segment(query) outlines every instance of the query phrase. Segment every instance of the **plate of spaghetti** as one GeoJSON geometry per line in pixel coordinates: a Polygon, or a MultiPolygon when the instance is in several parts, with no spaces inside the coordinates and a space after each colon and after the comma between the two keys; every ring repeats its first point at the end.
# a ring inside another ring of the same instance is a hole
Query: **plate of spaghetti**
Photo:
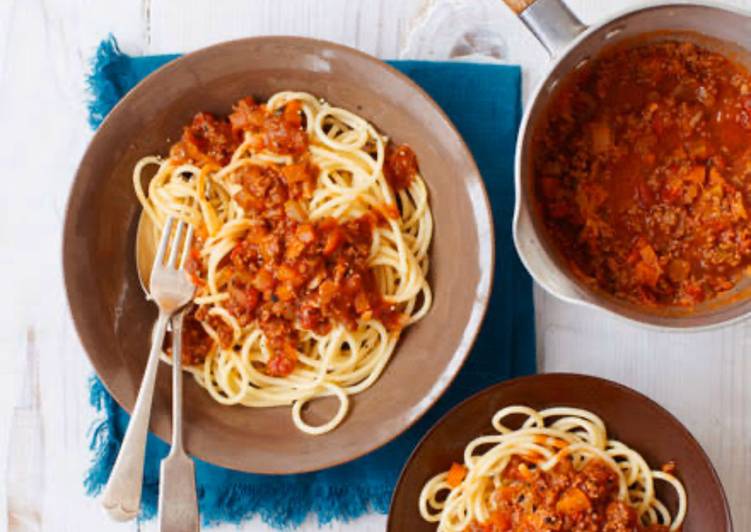
{"type": "MultiPolygon", "coordinates": [[[[164,223],[169,216],[179,217],[194,226],[196,236],[186,267],[197,288],[193,306],[186,317],[183,336],[183,362],[198,384],[219,404],[261,408],[289,405],[294,425],[305,434],[318,435],[334,430],[348,413],[349,397],[369,388],[388,364],[402,331],[425,316],[433,298],[427,278],[433,223],[425,181],[420,175],[416,155],[408,145],[395,145],[358,114],[333,106],[309,93],[285,91],[272,95],[265,104],[248,97],[239,100],[225,120],[204,112],[197,113],[167,157],[147,156],[136,162],[133,175],[134,189],[146,215],[137,239],[137,257],[142,279],[147,276],[164,223]],[[300,414],[308,401],[327,396],[335,397],[339,405],[333,417],[320,425],[310,425],[300,414]]],[[[162,358],[170,363],[168,351],[162,358]]]]}
{"type": "MultiPolygon", "coordinates": [[[[226,42],[183,56],[149,75],[120,101],[97,131],[80,165],[68,206],[64,239],[65,281],[74,322],[96,372],[116,400],[127,410],[133,408],[147,353],[155,312],[140,286],[153,256],[153,240],[170,214],[192,223],[196,236],[187,266],[197,291],[186,319],[183,362],[193,378],[185,380],[186,445],[190,453],[209,462],[249,472],[279,474],[317,470],[352,460],[390,441],[416,421],[442,394],[464,361],[482,322],[490,293],[494,258],[492,218],[482,179],[462,139],[438,106],[408,78],[376,59],[346,47],[305,38],[265,37],[226,42]]],[[[151,430],[166,440],[170,433],[170,351],[166,342],[154,397],[151,430]]]]}
{"type": "Polygon", "coordinates": [[[445,532],[588,531],[653,532],[704,530],[733,530],[724,493],[711,464],[697,442],[673,416],[646,397],[620,385],[599,378],[568,374],[549,374],[511,380],[486,389],[453,409],[430,431],[416,449],[402,473],[394,495],[389,518],[389,530],[429,530],[445,532]]]}

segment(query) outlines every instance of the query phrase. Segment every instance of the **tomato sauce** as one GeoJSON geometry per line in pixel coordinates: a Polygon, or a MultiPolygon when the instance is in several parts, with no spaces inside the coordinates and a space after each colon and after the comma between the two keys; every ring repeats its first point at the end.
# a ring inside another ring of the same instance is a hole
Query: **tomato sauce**
{"type": "Polygon", "coordinates": [[[408,188],[414,176],[418,170],[417,158],[413,150],[408,145],[394,145],[389,143],[387,147],[384,165],[384,175],[387,181],[395,191],[397,191],[408,188]]]}
{"type": "MultiPolygon", "coordinates": [[[[206,333],[196,315],[194,310],[185,315],[183,322],[182,347],[182,356],[181,360],[183,365],[194,365],[202,363],[211,350],[213,341],[206,333]]],[[[165,335],[165,340],[163,346],[164,351],[168,356],[172,357],[172,333],[165,335]]]]}
{"type": "Polygon", "coordinates": [[[487,523],[472,523],[465,532],[550,532],[567,531],[590,532],[668,532],[669,528],[661,525],[642,526],[638,521],[638,515],[634,508],[618,499],[618,478],[608,465],[596,459],[590,461],[578,472],[569,458],[564,458],[550,471],[544,472],[534,467],[533,463],[514,456],[506,467],[502,475],[503,483],[493,494],[496,509],[487,523]]]}
{"type": "Polygon", "coordinates": [[[721,55],[690,43],[670,41],[613,49],[574,74],[553,97],[544,122],[533,138],[533,166],[535,195],[549,235],[576,275],[586,282],[624,300],[651,307],[691,307],[732,289],[751,266],[751,227],[748,221],[748,208],[751,201],[751,77],[745,69],[721,55]]]}
{"type": "MultiPolygon", "coordinates": [[[[384,301],[368,262],[375,227],[385,223],[395,206],[385,206],[353,220],[341,221],[331,218],[312,220],[307,218],[306,209],[317,183],[318,170],[310,159],[303,115],[298,102],[292,102],[277,112],[269,112],[265,105],[256,103],[251,97],[238,101],[227,120],[199,112],[172,149],[171,156],[178,162],[189,161],[198,164],[228,164],[232,153],[248,134],[255,150],[266,149],[275,153],[294,156],[291,165],[241,166],[232,176],[241,189],[233,197],[253,225],[219,266],[228,273],[227,290],[230,298],[221,304],[244,326],[256,321],[263,332],[274,356],[264,369],[271,376],[285,376],[294,370],[301,329],[320,334],[327,334],[335,324],[343,324],[350,330],[356,329],[360,320],[379,319],[389,331],[398,331],[406,324],[406,317],[395,306],[384,301]]],[[[232,330],[222,320],[208,314],[206,306],[190,314],[186,322],[184,349],[191,364],[202,360],[208,352],[199,322],[205,322],[217,331],[221,344],[228,348],[232,342],[232,330]]],[[[388,145],[385,171],[395,189],[407,186],[417,169],[416,157],[409,147],[388,145]]],[[[198,241],[185,268],[198,287],[204,286],[206,273],[198,251],[202,244],[198,241]]]]}
{"type": "Polygon", "coordinates": [[[233,153],[240,144],[241,138],[235,133],[227,122],[216,118],[208,113],[201,112],[196,114],[190,126],[185,127],[180,141],[171,147],[170,157],[179,162],[192,162],[196,164],[204,164],[212,162],[223,165],[228,163],[233,153]]]}

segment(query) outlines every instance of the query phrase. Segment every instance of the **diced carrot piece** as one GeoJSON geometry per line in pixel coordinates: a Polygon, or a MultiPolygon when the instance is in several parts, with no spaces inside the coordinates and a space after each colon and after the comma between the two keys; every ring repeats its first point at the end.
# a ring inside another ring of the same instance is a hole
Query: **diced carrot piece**
{"type": "Polygon", "coordinates": [[[302,242],[306,244],[313,242],[315,239],[315,232],[314,227],[310,224],[302,224],[297,228],[296,233],[296,237],[302,242]]]}
{"type": "Polygon", "coordinates": [[[291,260],[295,260],[301,255],[305,248],[305,244],[298,239],[291,239],[287,244],[285,252],[285,258],[291,260]]]}
{"type": "Polygon", "coordinates": [[[678,283],[682,282],[688,278],[692,267],[688,261],[680,259],[672,259],[668,265],[667,273],[671,281],[678,283]]]}
{"type": "Polygon", "coordinates": [[[709,183],[713,185],[722,184],[726,183],[724,179],[717,168],[713,166],[709,172],[709,183]]]}
{"type": "Polygon", "coordinates": [[[512,530],[513,523],[511,514],[507,512],[499,511],[495,511],[491,516],[490,523],[492,532],[504,532],[512,530]]]}
{"type": "Polygon", "coordinates": [[[281,281],[294,281],[298,280],[301,276],[295,269],[288,265],[284,264],[278,267],[276,274],[277,278],[281,281]]]}
{"type": "Polygon", "coordinates": [[[282,168],[282,173],[289,184],[305,181],[311,177],[309,171],[308,165],[305,161],[300,163],[288,165],[282,168]]]}
{"type": "Polygon", "coordinates": [[[643,260],[650,265],[658,265],[658,259],[656,254],[654,250],[651,245],[645,243],[640,249],[640,254],[643,260]]]}
{"type": "Polygon", "coordinates": [[[467,473],[467,469],[464,465],[454,462],[448,472],[447,479],[447,483],[453,488],[459,486],[464,479],[467,473]]]}
{"type": "Polygon", "coordinates": [[[340,228],[339,227],[335,227],[328,233],[323,251],[323,256],[329,256],[333,254],[338,248],[342,244],[344,237],[340,228]]]}
{"type": "Polygon", "coordinates": [[[320,302],[325,305],[331,302],[335,296],[337,291],[337,286],[332,280],[327,280],[320,284],[318,291],[319,293],[320,302]]]}
{"type": "Polygon", "coordinates": [[[284,205],[284,209],[286,216],[293,220],[297,222],[302,222],[305,218],[306,215],[303,207],[298,201],[294,200],[288,200],[284,205]]]}
{"type": "Polygon", "coordinates": [[[657,269],[645,261],[641,261],[634,267],[634,275],[635,281],[639,284],[649,286],[654,288],[659,280],[661,273],[659,269],[657,269]]]}
{"type": "Polygon", "coordinates": [[[612,129],[605,123],[599,122],[591,124],[592,144],[592,149],[595,154],[603,153],[610,149],[613,143],[612,129]]]}
{"type": "Polygon", "coordinates": [[[559,512],[567,514],[575,514],[587,510],[591,508],[591,502],[584,492],[578,488],[574,487],[567,490],[561,497],[556,504],[556,508],[559,512]]]}
{"type": "Polygon", "coordinates": [[[290,301],[295,298],[295,293],[294,289],[290,283],[282,283],[276,288],[275,293],[278,298],[283,301],[290,301]]]}
{"type": "Polygon", "coordinates": [[[698,184],[703,184],[705,180],[706,174],[706,170],[704,166],[695,166],[689,173],[686,177],[686,180],[698,184]]]}
{"type": "Polygon", "coordinates": [[[270,272],[265,269],[260,269],[257,273],[254,278],[252,283],[254,288],[255,288],[261,292],[265,292],[273,288],[273,277],[270,272]]]}
{"type": "MultiPolygon", "coordinates": [[[[386,219],[400,219],[400,212],[398,208],[395,204],[381,204],[376,207],[379,213],[383,218],[385,223],[386,219]]],[[[378,220],[376,220],[372,225],[379,225],[378,220]]]]}
{"type": "Polygon", "coordinates": [[[283,115],[285,121],[291,124],[299,127],[302,123],[301,110],[302,107],[300,101],[295,100],[286,104],[283,115]]]}

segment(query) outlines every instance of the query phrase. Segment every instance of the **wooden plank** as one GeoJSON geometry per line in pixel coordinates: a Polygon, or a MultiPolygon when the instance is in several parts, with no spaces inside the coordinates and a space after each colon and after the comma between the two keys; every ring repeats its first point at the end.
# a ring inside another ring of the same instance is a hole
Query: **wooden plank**
{"type": "Polygon", "coordinates": [[[300,35],[338,42],[349,45],[382,58],[393,58],[398,56],[407,21],[419,12],[421,0],[354,2],[350,0],[329,0],[312,2],[307,0],[256,0],[252,2],[233,0],[222,2],[172,2],[168,0],[150,0],[151,51],[155,53],[191,50],[221,41],[237,38],[261,35],[300,35]]]}
{"type": "MultiPolygon", "coordinates": [[[[86,381],[91,371],[69,321],[60,272],[60,253],[63,213],[72,176],[90,135],[85,117],[85,78],[90,58],[99,40],[115,29],[135,51],[139,48],[141,11],[116,0],[92,2],[82,0],[35,2],[20,1],[3,3],[0,9],[0,34],[4,35],[0,69],[0,107],[4,128],[0,156],[16,179],[8,180],[2,202],[3,217],[2,238],[7,250],[12,250],[12,258],[1,263],[4,294],[12,303],[1,310],[3,327],[0,337],[0,349],[13,359],[11,378],[6,380],[5,365],[0,380],[2,410],[0,418],[2,476],[5,480],[7,407],[14,405],[15,388],[22,380],[23,338],[30,327],[37,338],[43,431],[44,465],[43,491],[40,495],[43,530],[103,530],[110,525],[95,502],[83,495],[82,478],[89,459],[86,432],[94,416],[87,404],[86,381]]],[[[6,522],[6,497],[1,497],[2,523],[6,522]]],[[[136,529],[133,524],[119,529],[136,529]]],[[[5,481],[1,493],[6,494],[5,481]]]]}

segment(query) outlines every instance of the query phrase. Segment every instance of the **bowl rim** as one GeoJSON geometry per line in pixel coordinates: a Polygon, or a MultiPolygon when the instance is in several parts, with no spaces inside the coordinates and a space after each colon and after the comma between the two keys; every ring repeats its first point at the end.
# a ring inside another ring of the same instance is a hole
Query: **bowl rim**
{"type": "MultiPolygon", "coordinates": [[[[488,397],[501,393],[504,389],[518,384],[537,380],[542,381],[537,386],[544,386],[548,380],[582,380],[612,387],[632,398],[639,399],[647,406],[672,420],[676,428],[682,433],[683,443],[693,448],[708,467],[710,475],[719,491],[725,519],[729,527],[726,532],[734,532],[732,516],[724,487],[711,460],[699,442],[678,418],[664,407],[646,395],[634,389],[612,380],[592,375],[567,372],[551,372],[517,377],[495,383],[477,392],[453,407],[440,418],[421,438],[406,461],[401,471],[390,500],[388,517],[386,527],[387,532],[395,530],[393,520],[395,514],[391,511],[403,487],[407,470],[434,434],[446,421],[469,403],[476,401],[484,401],[488,397]]],[[[603,419],[607,427],[609,420],[603,419]]],[[[417,511],[417,503],[414,510],[417,511]]]]}
{"type": "MultiPolygon", "coordinates": [[[[326,49],[355,58],[372,69],[386,71],[396,78],[427,103],[445,128],[454,135],[461,158],[467,162],[469,171],[466,176],[480,191],[473,218],[479,236],[488,235],[489,244],[478,248],[478,255],[484,254],[480,261],[488,265],[488,269],[480,269],[478,286],[486,286],[485,291],[476,292],[474,308],[479,308],[478,318],[465,324],[463,337],[467,339],[458,345],[449,359],[441,379],[437,379],[423,400],[413,408],[407,421],[397,430],[381,438],[370,439],[356,452],[346,457],[322,461],[317,466],[265,470],[259,474],[297,474],[318,471],[353,461],[380,448],[402,435],[424,416],[445,393],[464,365],[473,348],[486,317],[494,285],[496,256],[494,219],[485,182],[470,149],[452,121],[430,95],[408,76],[380,59],[349,46],[325,40],[299,36],[272,36],[264,35],[227,40],[193,50],[170,60],[146,76],[124,94],[104,118],[91,137],[78,165],[69,189],[65,210],[61,246],[66,303],[81,345],[98,378],[119,406],[131,415],[135,402],[127,405],[120,393],[116,393],[104,377],[104,365],[92,353],[96,351],[95,343],[85,325],[82,308],[85,304],[84,285],[74,273],[77,260],[69,244],[75,231],[75,221],[86,183],[80,177],[83,167],[91,157],[98,139],[119,120],[136,93],[144,90],[182,64],[204,54],[256,44],[295,46],[305,43],[320,49],[326,49]]],[[[260,473],[237,464],[225,453],[218,452],[211,455],[190,453],[202,460],[223,467],[253,473],[260,473]]],[[[172,440],[169,429],[154,431],[150,423],[149,432],[168,444],[172,440]]]]}

